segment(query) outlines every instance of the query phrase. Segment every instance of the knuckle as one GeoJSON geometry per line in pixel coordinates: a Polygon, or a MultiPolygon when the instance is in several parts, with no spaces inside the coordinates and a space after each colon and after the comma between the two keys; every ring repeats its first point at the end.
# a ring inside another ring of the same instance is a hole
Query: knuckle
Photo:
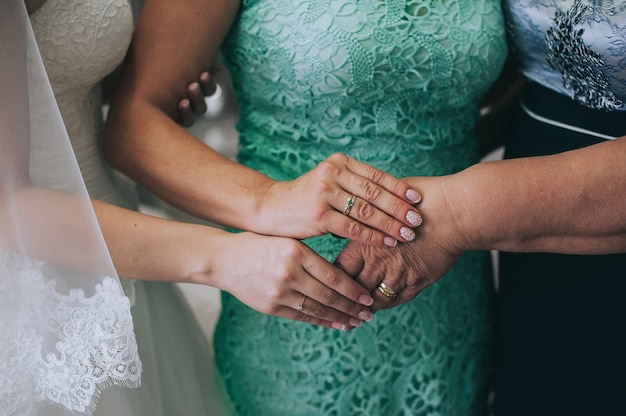
{"type": "Polygon", "coordinates": [[[322,318],[326,316],[327,314],[327,308],[326,308],[322,306],[317,306],[316,304],[316,306],[312,308],[312,315],[318,318],[322,318]]]}
{"type": "Polygon", "coordinates": [[[339,166],[331,160],[327,159],[317,164],[317,170],[319,174],[325,177],[333,177],[339,174],[340,170],[341,170],[339,166]]]}
{"type": "Polygon", "coordinates": [[[383,180],[385,176],[385,172],[381,170],[371,166],[369,166],[368,169],[367,177],[371,180],[376,183],[380,183],[383,180]]]}
{"type": "Polygon", "coordinates": [[[266,309],[265,313],[275,316],[279,314],[280,306],[276,303],[271,303],[266,309]]]}
{"type": "Polygon", "coordinates": [[[358,218],[362,220],[367,220],[365,221],[372,219],[376,212],[376,208],[374,206],[367,202],[363,202],[359,204],[358,205],[358,210],[357,208],[358,218]]]}
{"type": "Polygon", "coordinates": [[[366,182],[363,187],[363,191],[365,196],[365,199],[369,202],[374,202],[378,201],[381,197],[383,190],[380,186],[373,182],[366,182]]]}
{"type": "Polygon", "coordinates": [[[294,280],[294,276],[292,272],[288,268],[284,267],[278,267],[275,272],[276,282],[272,290],[272,294],[274,298],[280,298],[284,293],[284,288],[288,285],[294,280]]]}
{"type": "MultiPolygon", "coordinates": [[[[395,230],[398,231],[399,229],[397,221],[394,218],[388,217],[384,220],[383,226],[383,230],[384,230],[391,233],[395,230]]],[[[403,226],[403,223],[399,225],[403,226]]]]}
{"type": "Polygon", "coordinates": [[[347,223],[346,228],[346,235],[351,239],[355,239],[361,236],[364,232],[365,227],[359,222],[357,221],[352,220],[347,223]]]}
{"type": "Polygon", "coordinates": [[[272,300],[272,304],[280,304],[279,300],[285,297],[286,293],[286,288],[285,290],[283,280],[280,280],[277,284],[272,287],[268,293],[271,300],[272,300]]]}
{"type": "MultiPolygon", "coordinates": [[[[282,252],[285,257],[287,261],[287,264],[291,264],[291,263],[300,259],[302,255],[302,248],[296,240],[284,239],[285,244],[282,252]]],[[[285,265],[281,270],[281,274],[290,274],[289,268],[285,265]]]]}
{"type": "Polygon", "coordinates": [[[330,287],[334,287],[338,285],[340,281],[340,279],[339,272],[335,269],[331,269],[326,273],[325,277],[325,281],[326,285],[330,287]]]}
{"type": "Polygon", "coordinates": [[[298,320],[305,323],[312,323],[314,318],[312,316],[304,314],[300,314],[297,318],[297,320],[298,320]]]}
{"type": "Polygon", "coordinates": [[[323,303],[326,305],[333,305],[337,302],[338,298],[336,292],[332,291],[329,290],[328,292],[324,294],[323,299],[323,303]]]}
{"type": "Polygon", "coordinates": [[[337,152],[335,153],[334,153],[326,159],[326,160],[337,163],[343,164],[345,165],[349,161],[349,157],[347,155],[337,152]]]}

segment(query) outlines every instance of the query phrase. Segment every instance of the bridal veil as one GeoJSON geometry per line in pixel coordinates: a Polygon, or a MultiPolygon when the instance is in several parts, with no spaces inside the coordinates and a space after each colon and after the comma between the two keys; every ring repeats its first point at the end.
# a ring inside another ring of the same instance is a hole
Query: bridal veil
{"type": "Polygon", "coordinates": [[[134,387],[139,385],[141,370],[128,299],[123,292],[99,228],[37,48],[23,0],[3,0],[0,5],[0,415],[26,415],[55,416],[93,413],[100,393],[111,386],[134,387]]]}

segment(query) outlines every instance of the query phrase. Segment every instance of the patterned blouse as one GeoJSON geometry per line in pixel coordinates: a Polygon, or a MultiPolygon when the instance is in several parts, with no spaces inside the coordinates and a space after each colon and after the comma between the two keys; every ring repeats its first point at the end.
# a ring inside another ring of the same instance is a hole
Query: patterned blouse
{"type": "Polygon", "coordinates": [[[573,98],[585,106],[608,111],[626,111],[626,0],[503,0],[512,51],[516,57],[519,68],[526,77],[550,89],[573,98]]]}

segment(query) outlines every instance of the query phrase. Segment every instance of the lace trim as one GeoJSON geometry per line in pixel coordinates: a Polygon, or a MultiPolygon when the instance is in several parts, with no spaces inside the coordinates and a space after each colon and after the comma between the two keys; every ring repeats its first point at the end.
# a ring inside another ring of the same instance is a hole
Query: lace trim
{"type": "Polygon", "coordinates": [[[37,408],[53,402],[75,413],[91,415],[102,391],[110,386],[139,387],[141,368],[134,334],[129,302],[117,281],[107,275],[95,288],[93,295],[88,296],[82,289],[70,289],[67,295],[59,293],[56,280],[48,278],[44,263],[0,250],[0,309],[3,315],[0,321],[0,405],[5,415],[32,415],[37,408]]]}

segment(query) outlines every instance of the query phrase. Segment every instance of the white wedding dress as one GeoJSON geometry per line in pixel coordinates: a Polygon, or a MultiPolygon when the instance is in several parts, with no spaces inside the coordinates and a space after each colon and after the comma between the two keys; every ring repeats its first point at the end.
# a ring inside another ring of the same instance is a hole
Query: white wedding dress
{"type": "MultiPolygon", "coordinates": [[[[48,75],[90,196],[110,203],[137,210],[137,197],[133,186],[106,165],[99,149],[103,125],[101,80],[117,67],[124,57],[132,35],[133,19],[131,8],[127,0],[47,0],[41,8],[31,15],[31,22],[48,75]]],[[[174,284],[137,281],[122,279],[122,284],[132,304],[132,313],[139,352],[143,367],[142,387],[137,389],[111,387],[103,391],[94,415],[126,416],[127,411],[121,412],[121,408],[132,408],[131,415],[160,416],[222,416],[229,413],[214,367],[212,351],[191,310],[174,284]]]]}

